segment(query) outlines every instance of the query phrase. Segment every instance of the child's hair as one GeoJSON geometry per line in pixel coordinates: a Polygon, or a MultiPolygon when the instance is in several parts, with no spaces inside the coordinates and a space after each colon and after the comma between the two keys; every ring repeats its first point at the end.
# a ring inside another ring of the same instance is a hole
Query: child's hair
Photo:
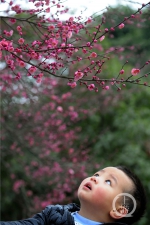
{"type": "MultiPolygon", "coordinates": [[[[146,208],[146,197],[144,188],[139,178],[127,168],[123,166],[117,166],[116,168],[124,172],[132,181],[134,185],[134,188],[131,190],[128,189],[128,187],[125,187],[124,191],[132,195],[136,201],[136,208],[134,212],[133,212],[131,217],[124,217],[120,219],[116,220],[119,222],[125,223],[129,224],[129,225],[134,223],[138,221],[144,215],[146,208]]],[[[133,200],[129,198],[128,201],[128,212],[129,214],[132,210],[134,205],[133,200]]]]}

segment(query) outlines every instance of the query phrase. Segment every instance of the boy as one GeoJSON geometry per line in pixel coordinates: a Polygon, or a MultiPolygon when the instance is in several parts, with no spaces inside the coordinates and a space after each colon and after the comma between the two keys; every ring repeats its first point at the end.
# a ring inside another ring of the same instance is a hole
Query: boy
{"type": "Polygon", "coordinates": [[[50,205],[45,208],[42,212],[37,214],[32,218],[27,219],[19,221],[5,222],[1,222],[2,225],[101,225],[105,224],[112,225],[128,225],[132,224],[137,221],[143,216],[146,206],[146,198],[143,187],[139,179],[128,169],[124,167],[107,167],[94,174],[94,175],[83,180],[79,187],[78,192],[78,196],[80,203],[80,207],[73,203],[69,204],[65,206],[57,205],[54,206],[50,205]]]}

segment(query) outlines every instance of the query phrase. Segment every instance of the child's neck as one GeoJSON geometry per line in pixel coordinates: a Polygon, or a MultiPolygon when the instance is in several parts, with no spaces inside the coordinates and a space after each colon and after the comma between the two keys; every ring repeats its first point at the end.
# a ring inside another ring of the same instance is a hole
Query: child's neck
{"type": "Polygon", "coordinates": [[[107,217],[103,210],[99,210],[97,214],[96,212],[97,211],[91,208],[93,207],[88,208],[90,207],[87,208],[81,207],[79,213],[78,211],[79,215],[80,215],[90,220],[92,220],[98,222],[105,223],[114,222],[110,216],[108,219],[108,215],[107,217]]]}

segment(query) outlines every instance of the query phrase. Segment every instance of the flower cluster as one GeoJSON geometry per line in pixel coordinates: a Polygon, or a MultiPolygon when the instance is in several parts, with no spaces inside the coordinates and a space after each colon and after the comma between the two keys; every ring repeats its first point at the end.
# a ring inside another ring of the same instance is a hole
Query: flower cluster
{"type": "MultiPolygon", "coordinates": [[[[42,81],[40,74],[57,77],[68,80],[68,85],[72,88],[76,87],[77,83],[84,84],[87,90],[94,90],[97,92],[100,87],[105,88],[102,84],[103,81],[111,83],[115,75],[110,78],[106,77],[104,71],[107,66],[109,60],[115,56],[112,55],[117,55],[120,61],[124,59],[124,52],[126,49],[122,46],[117,47],[111,46],[105,49],[102,41],[106,38],[113,38],[113,34],[117,28],[122,29],[126,26],[131,23],[131,20],[135,20],[139,21],[141,10],[148,4],[142,5],[140,10],[129,16],[124,18],[120,23],[114,25],[109,28],[105,27],[105,17],[102,17],[101,23],[96,24],[96,19],[91,16],[83,23],[80,16],[78,17],[68,16],[68,19],[61,21],[58,17],[62,14],[67,13],[68,9],[63,9],[63,4],[58,1],[39,0],[35,1],[29,0],[33,3],[34,7],[29,10],[23,10],[21,5],[13,3],[13,1],[9,1],[9,9],[6,13],[10,10],[15,12],[19,16],[3,17],[2,24],[2,33],[0,37],[0,59],[11,72],[16,77],[18,73],[22,74],[19,79],[23,79],[24,75],[29,76],[36,80],[38,83],[42,81]],[[57,18],[54,16],[48,16],[52,7],[57,7],[57,13],[56,11],[57,18]],[[93,80],[93,76],[95,76],[100,79],[93,80]],[[93,24],[93,29],[90,28],[93,24]],[[22,18],[25,14],[26,16],[22,18]]],[[[122,81],[117,74],[115,83],[131,82],[131,80],[127,78],[127,74],[123,68],[119,71],[119,75],[124,75],[124,80],[122,81]]],[[[130,73],[134,76],[138,74],[138,69],[133,69],[130,73]]],[[[133,46],[130,48],[132,52],[133,46]]]]}
{"type": "MultiPolygon", "coordinates": [[[[3,97],[10,102],[13,102],[13,98],[21,101],[19,102],[8,105],[2,109],[3,120],[1,120],[2,124],[2,134],[1,138],[2,142],[1,146],[3,150],[2,158],[8,157],[8,159],[4,166],[10,176],[8,179],[11,184],[10,189],[15,200],[18,199],[18,202],[23,203],[25,199],[29,199],[26,206],[28,213],[34,213],[49,204],[62,203],[76,198],[76,191],[79,183],[86,175],[86,165],[88,162],[88,147],[85,147],[87,140],[82,140],[80,144],[75,144],[81,137],[80,136],[81,129],[79,121],[87,116],[88,112],[83,106],[81,101],[81,107],[74,105],[72,92],[57,93],[57,89],[62,90],[63,86],[58,83],[55,78],[47,78],[43,77],[43,85],[32,86],[32,82],[27,88],[31,89],[30,96],[28,95],[28,91],[23,89],[23,86],[18,82],[14,85],[10,85],[13,81],[13,76],[7,75],[2,77],[1,84],[1,88],[3,97]],[[83,145],[85,149],[81,153],[80,151],[83,145]],[[6,136],[6,134],[10,129],[10,134],[6,136]]],[[[34,73],[34,67],[30,67],[29,70],[34,73]]]]}

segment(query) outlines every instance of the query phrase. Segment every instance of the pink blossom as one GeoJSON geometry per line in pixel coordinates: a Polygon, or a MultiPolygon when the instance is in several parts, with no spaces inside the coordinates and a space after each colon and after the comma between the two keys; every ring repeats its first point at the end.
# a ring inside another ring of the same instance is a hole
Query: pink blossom
{"type": "Polygon", "coordinates": [[[35,3],[36,8],[37,7],[41,6],[41,2],[36,2],[38,3],[35,3]]]}
{"type": "Polygon", "coordinates": [[[131,18],[135,18],[135,15],[131,15],[131,18]]]}
{"type": "Polygon", "coordinates": [[[22,31],[22,28],[20,26],[17,26],[17,31],[20,31],[18,32],[22,31]]]}
{"type": "Polygon", "coordinates": [[[32,66],[31,66],[28,71],[29,71],[30,74],[32,74],[36,71],[36,67],[32,66]]]}
{"type": "Polygon", "coordinates": [[[124,74],[124,70],[123,69],[119,71],[121,72],[118,74],[124,74]]]}
{"type": "Polygon", "coordinates": [[[92,43],[88,42],[86,44],[89,48],[91,44],[92,43]]]}
{"type": "Polygon", "coordinates": [[[41,83],[42,79],[43,78],[38,77],[36,80],[37,83],[41,83]]]}
{"type": "Polygon", "coordinates": [[[18,41],[18,42],[21,46],[23,44],[25,40],[22,38],[21,37],[18,41]]]}
{"type": "Polygon", "coordinates": [[[68,84],[71,88],[75,88],[77,86],[76,82],[68,82],[68,84]]]}
{"type": "Polygon", "coordinates": [[[18,13],[20,10],[21,12],[21,9],[19,5],[16,5],[11,8],[11,9],[18,13]]]}
{"type": "Polygon", "coordinates": [[[11,45],[9,48],[8,46],[8,51],[11,52],[15,51],[14,50],[14,49],[11,45]]]}
{"type": "Polygon", "coordinates": [[[114,27],[111,27],[110,29],[111,31],[115,31],[114,27]]]}
{"type": "Polygon", "coordinates": [[[69,22],[73,22],[74,18],[75,17],[70,17],[69,20],[69,22]]]}
{"type": "Polygon", "coordinates": [[[65,26],[63,27],[65,31],[68,31],[69,30],[69,26],[65,26]]]}
{"type": "Polygon", "coordinates": [[[57,24],[58,27],[61,27],[62,26],[62,22],[59,21],[57,24]]]}
{"type": "Polygon", "coordinates": [[[25,63],[22,61],[20,61],[19,64],[19,66],[23,68],[24,66],[25,68],[25,63]]]}
{"type": "Polygon", "coordinates": [[[140,71],[140,69],[134,68],[131,70],[131,74],[134,76],[136,76],[140,71]]]}
{"type": "Polygon", "coordinates": [[[15,181],[15,183],[13,185],[13,191],[17,193],[19,193],[19,189],[26,184],[25,183],[23,180],[19,180],[15,181]]]}
{"type": "Polygon", "coordinates": [[[57,4],[57,8],[60,8],[62,6],[59,4],[57,4]]]}
{"type": "Polygon", "coordinates": [[[123,27],[126,26],[122,23],[119,25],[119,29],[125,28],[123,27]]]}
{"type": "Polygon", "coordinates": [[[46,5],[49,5],[50,4],[50,0],[45,0],[46,5]]]}
{"type": "Polygon", "coordinates": [[[21,79],[21,73],[19,71],[16,75],[16,79],[18,80],[21,79]]]}
{"type": "Polygon", "coordinates": [[[11,37],[13,34],[13,30],[12,30],[9,32],[6,31],[4,32],[7,37],[11,37]]]}
{"type": "Polygon", "coordinates": [[[13,35],[13,31],[12,29],[9,33],[11,37],[13,35]]]}
{"type": "Polygon", "coordinates": [[[88,22],[88,24],[92,22],[92,18],[90,16],[86,22],[87,24],[88,22]]]}
{"type": "Polygon", "coordinates": [[[78,119],[78,113],[76,112],[70,112],[69,115],[70,113],[70,117],[73,122],[77,117],[78,119]]]}
{"type": "Polygon", "coordinates": [[[50,7],[46,8],[46,13],[49,13],[50,12],[50,8],[48,8],[50,7]]]}
{"type": "Polygon", "coordinates": [[[95,58],[97,57],[97,53],[93,52],[90,54],[90,57],[95,58]]]}
{"type": "Polygon", "coordinates": [[[60,106],[58,106],[57,109],[58,112],[63,112],[63,108],[60,106]]]}
{"type": "Polygon", "coordinates": [[[55,28],[55,26],[53,25],[52,25],[48,26],[48,28],[49,32],[50,30],[54,30],[55,28]]]}
{"type": "Polygon", "coordinates": [[[14,65],[14,61],[10,59],[6,59],[6,63],[10,66],[13,66],[14,65]]]}
{"type": "Polygon", "coordinates": [[[30,190],[27,191],[27,196],[32,196],[33,194],[34,193],[30,190]]]}
{"type": "Polygon", "coordinates": [[[88,51],[84,48],[83,47],[82,51],[85,55],[87,52],[88,51]]]}
{"type": "Polygon", "coordinates": [[[101,38],[100,36],[100,39],[99,39],[101,43],[105,38],[104,34],[101,38]]]}
{"type": "Polygon", "coordinates": [[[78,71],[76,71],[74,75],[74,80],[75,82],[82,78],[84,75],[82,72],[78,71]]]}
{"type": "Polygon", "coordinates": [[[41,202],[41,206],[43,209],[48,205],[51,203],[47,200],[48,201],[43,201],[41,202]]]}
{"type": "Polygon", "coordinates": [[[16,19],[15,18],[12,18],[11,17],[10,22],[14,24],[16,21],[16,19]]]}
{"type": "Polygon", "coordinates": [[[3,46],[3,47],[7,47],[9,44],[9,42],[4,40],[3,39],[0,43],[0,47],[3,46]]]}
{"type": "Polygon", "coordinates": [[[39,78],[42,78],[44,74],[42,72],[38,74],[39,78]]]}
{"type": "Polygon", "coordinates": [[[72,32],[70,30],[67,35],[68,38],[71,38],[72,36],[72,32]]]}
{"type": "Polygon", "coordinates": [[[72,82],[74,83],[71,83],[70,87],[71,85],[71,88],[75,88],[77,86],[76,82],[72,82]]]}
{"type": "Polygon", "coordinates": [[[68,170],[69,174],[73,175],[75,173],[73,169],[70,169],[68,170]]]}
{"type": "Polygon", "coordinates": [[[94,84],[90,84],[89,86],[88,84],[88,90],[92,91],[95,87],[95,85],[94,84]]]}
{"type": "Polygon", "coordinates": [[[51,39],[51,43],[52,47],[56,47],[58,43],[58,40],[54,39],[51,39]]]}
{"type": "Polygon", "coordinates": [[[105,90],[109,90],[109,86],[105,86],[105,90]]]}
{"type": "Polygon", "coordinates": [[[63,43],[62,42],[61,47],[65,47],[66,45],[67,44],[63,43]]]}
{"type": "Polygon", "coordinates": [[[37,52],[36,54],[33,50],[30,54],[31,58],[32,58],[36,59],[37,55],[37,52]]]}

